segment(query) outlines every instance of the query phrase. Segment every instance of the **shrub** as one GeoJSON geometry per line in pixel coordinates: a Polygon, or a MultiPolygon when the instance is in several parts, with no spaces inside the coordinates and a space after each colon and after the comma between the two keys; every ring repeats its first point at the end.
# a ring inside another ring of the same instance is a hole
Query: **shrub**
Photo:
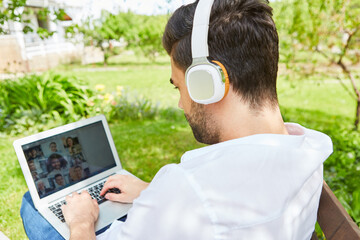
{"type": "Polygon", "coordinates": [[[28,75],[24,77],[12,80],[10,79],[0,82],[0,130],[10,132],[16,134],[32,129],[42,130],[44,126],[50,123],[58,124],[62,124],[77,120],[84,116],[88,115],[87,103],[90,96],[92,96],[92,91],[88,88],[78,79],[72,76],[65,76],[49,72],[42,75],[28,75]]]}
{"type": "Polygon", "coordinates": [[[153,105],[151,101],[143,97],[131,94],[127,91],[121,86],[117,86],[115,91],[112,93],[104,93],[105,86],[101,85],[97,85],[96,88],[97,93],[92,97],[88,103],[88,106],[92,108],[88,110],[92,116],[93,115],[104,114],[109,121],[116,120],[136,120],[153,119],[159,115],[159,110],[157,105],[153,105]]]}
{"type": "Polygon", "coordinates": [[[159,111],[158,106],[152,104],[150,100],[134,95],[129,94],[123,87],[117,86],[116,90],[112,93],[106,93],[104,85],[97,85],[94,90],[90,90],[83,82],[72,76],[65,76],[51,72],[41,75],[30,75],[14,80],[6,80],[0,83],[0,130],[7,132],[13,135],[21,134],[29,134],[78,120],[82,118],[104,114],[109,121],[116,120],[134,120],[153,119],[159,115],[159,111]]]}
{"type": "Polygon", "coordinates": [[[360,137],[359,132],[340,127],[338,128],[334,128],[327,132],[327,133],[332,139],[334,147],[334,151],[332,155],[324,164],[326,171],[324,176],[327,183],[331,186],[333,191],[347,211],[360,227],[360,188],[359,184],[360,180],[360,153],[358,150],[360,142],[360,137]]]}

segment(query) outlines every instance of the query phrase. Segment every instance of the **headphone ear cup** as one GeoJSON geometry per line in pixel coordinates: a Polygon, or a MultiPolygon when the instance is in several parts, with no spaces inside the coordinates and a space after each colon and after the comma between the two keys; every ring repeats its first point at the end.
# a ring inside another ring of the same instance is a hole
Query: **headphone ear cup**
{"type": "Polygon", "coordinates": [[[223,99],[224,98],[227,96],[229,89],[229,84],[230,86],[228,74],[226,69],[223,64],[218,61],[213,60],[212,62],[219,66],[221,68],[223,75],[224,73],[225,81],[225,91],[223,99]]]}
{"type": "Polygon", "coordinates": [[[229,81],[227,72],[223,65],[219,62],[214,61],[213,63],[207,62],[193,66],[190,66],[187,70],[185,74],[186,83],[189,94],[191,99],[195,102],[202,104],[209,104],[218,102],[222,100],[227,94],[229,90],[229,81]]]}

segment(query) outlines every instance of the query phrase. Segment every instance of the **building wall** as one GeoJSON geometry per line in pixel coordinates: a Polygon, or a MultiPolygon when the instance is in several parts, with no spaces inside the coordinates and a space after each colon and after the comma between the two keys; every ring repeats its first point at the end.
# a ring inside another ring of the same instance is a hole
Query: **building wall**
{"type": "Polygon", "coordinates": [[[41,44],[31,47],[27,46],[23,51],[23,53],[16,36],[9,35],[7,36],[0,36],[0,73],[15,73],[24,72],[43,71],[48,70],[60,64],[75,62],[80,62],[82,57],[83,48],[78,46],[77,47],[70,43],[54,43],[45,45],[41,44]]]}
{"type": "Polygon", "coordinates": [[[27,67],[26,63],[23,59],[21,53],[21,49],[17,41],[17,40],[16,36],[10,35],[6,35],[4,36],[0,36],[0,72],[22,72],[27,71],[27,67]]]}
{"type": "MultiPolygon", "coordinates": [[[[30,33],[24,34],[22,30],[24,26],[18,22],[8,21],[9,35],[0,35],[0,73],[13,73],[39,71],[45,71],[63,63],[80,62],[81,60],[83,50],[83,46],[76,46],[70,42],[65,37],[64,24],[69,24],[61,21],[55,22],[49,21],[49,30],[56,32],[50,37],[43,40],[35,33],[30,33]]],[[[36,13],[40,8],[51,6],[58,9],[61,6],[54,0],[27,0],[27,7],[32,10],[33,10],[34,14],[28,15],[27,20],[31,21],[34,28],[38,27],[38,18],[36,13]]],[[[54,13],[50,13],[49,18],[53,17],[54,13]]]]}
{"type": "Polygon", "coordinates": [[[80,61],[81,57],[81,54],[76,52],[67,52],[63,53],[50,53],[45,55],[41,55],[35,56],[28,60],[27,59],[27,63],[29,67],[29,72],[36,71],[45,71],[55,67],[61,64],[69,63],[71,62],[80,61]]]}

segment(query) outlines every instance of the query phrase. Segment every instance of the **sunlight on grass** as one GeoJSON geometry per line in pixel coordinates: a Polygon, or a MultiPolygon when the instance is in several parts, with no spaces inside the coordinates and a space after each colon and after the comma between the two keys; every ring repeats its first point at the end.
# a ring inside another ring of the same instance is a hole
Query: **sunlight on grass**
{"type": "Polygon", "coordinates": [[[160,168],[166,164],[179,162],[183,152],[203,146],[194,139],[190,128],[187,124],[185,120],[179,121],[160,120],[155,122],[153,121],[135,122],[112,124],[112,132],[119,155],[124,167],[144,180],[150,181],[160,168]]]}
{"type": "MultiPolygon", "coordinates": [[[[356,102],[343,88],[339,82],[335,80],[331,81],[322,80],[314,81],[286,81],[280,78],[278,82],[278,91],[279,101],[281,106],[310,110],[319,110],[332,115],[345,116],[351,118],[355,118],[356,102]]],[[[347,84],[350,88],[350,83],[347,84]]]]}
{"type": "Polygon", "coordinates": [[[114,91],[116,86],[122,86],[134,93],[136,95],[144,96],[155,104],[158,104],[162,107],[177,107],[178,96],[178,92],[172,89],[174,88],[169,81],[171,75],[170,62],[169,57],[162,57],[162,62],[153,63],[146,59],[142,58],[137,59],[133,56],[126,56],[126,58],[116,61],[117,65],[109,65],[105,67],[93,66],[79,67],[75,66],[67,67],[65,72],[63,66],[57,70],[66,74],[72,74],[86,81],[92,89],[98,84],[102,84],[105,85],[105,91],[111,92],[114,91]]]}
{"type": "Polygon", "coordinates": [[[0,230],[7,236],[11,239],[27,239],[23,229],[22,222],[20,216],[20,210],[22,194],[27,191],[27,187],[23,177],[22,172],[18,163],[15,153],[13,149],[12,144],[13,139],[9,137],[0,137],[0,183],[1,181],[0,190],[0,230]]]}

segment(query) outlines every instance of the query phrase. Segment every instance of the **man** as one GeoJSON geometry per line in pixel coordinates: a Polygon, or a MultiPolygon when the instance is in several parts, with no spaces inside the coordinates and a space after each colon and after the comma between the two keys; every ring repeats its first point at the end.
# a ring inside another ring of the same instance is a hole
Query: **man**
{"type": "Polygon", "coordinates": [[[29,160],[33,160],[39,157],[40,157],[40,155],[37,150],[38,149],[34,148],[30,150],[30,155],[29,153],[30,157],[29,160]]]}
{"type": "Polygon", "coordinates": [[[48,188],[46,188],[44,181],[48,181],[45,179],[41,179],[36,182],[36,183],[39,195],[42,196],[43,196],[52,190],[48,188]]]}
{"type": "Polygon", "coordinates": [[[29,168],[31,172],[36,172],[37,170],[36,166],[35,165],[34,160],[29,160],[28,163],[29,168]]]}
{"type": "Polygon", "coordinates": [[[31,175],[32,175],[34,181],[35,181],[39,180],[39,177],[37,171],[31,171],[31,175]]]}
{"type": "Polygon", "coordinates": [[[79,166],[77,166],[70,168],[69,174],[70,172],[70,177],[71,181],[77,181],[81,180],[84,176],[83,177],[83,172],[82,167],[78,165],[79,166]]]}
{"type": "Polygon", "coordinates": [[[49,145],[50,152],[52,152],[49,154],[57,154],[62,155],[64,154],[62,150],[58,150],[57,147],[57,143],[55,142],[51,142],[49,145]]]}
{"type": "Polygon", "coordinates": [[[28,164],[31,172],[32,172],[36,171],[38,175],[43,175],[44,170],[45,166],[44,167],[45,163],[44,160],[35,148],[33,148],[30,153],[30,157],[31,156],[28,161],[28,164]]]}
{"type": "MultiPolygon", "coordinates": [[[[304,128],[296,124],[284,124],[279,109],[276,92],[276,82],[278,58],[278,38],[274,22],[271,18],[271,8],[260,0],[215,0],[210,20],[208,41],[209,47],[209,60],[219,60],[228,71],[230,86],[227,96],[217,103],[202,105],[191,100],[185,81],[185,72],[192,62],[191,46],[192,23],[197,2],[182,7],[175,12],[167,24],[163,38],[163,44],[171,58],[171,82],[180,92],[179,107],[183,110],[197,140],[212,145],[187,152],[183,155],[179,164],[170,164],[161,169],[150,184],[129,176],[112,176],[105,184],[101,194],[114,187],[121,189],[121,194],[105,194],[106,198],[112,201],[133,202],[133,206],[125,223],[115,222],[97,239],[155,239],[159,240],[194,239],[309,239],[314,229],[322,182],[322,164],[332,151],[331,140],[324,134],[304,128]]],[[[84,192],[66,198],[67,204],[62,209],[71,233],[71,239],[95,239],[94,224],[98,215],[98,205],[84,192]]]]}
{"type": "Polygon", "coordinates": [[[65,186],[65,181],[62,175],[60,174],[56,174],[55,177],[55,183],[57,184],[57,188],[61,188],[65,186]]]}

